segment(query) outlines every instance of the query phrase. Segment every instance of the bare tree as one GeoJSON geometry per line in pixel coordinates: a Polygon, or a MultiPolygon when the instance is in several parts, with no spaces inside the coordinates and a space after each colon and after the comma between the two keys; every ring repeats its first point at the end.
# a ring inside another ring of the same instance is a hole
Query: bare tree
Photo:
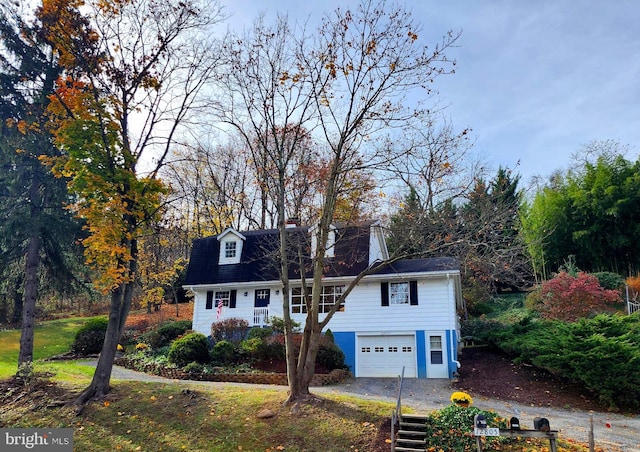
{"type": "MultiPolygon", "coordinates": [[[[420,44],[421,26],[412,19],[410,11],[398,6],[390,6],[383,2],[363,1],[355,11],[338,9],[326,17],[311,43],[300,42],[300,57],[309,74],[317,113],[319,133],[331,150],[331,165],[325,180],[324,198],[321,206],[315,240],[319,244],[327,244],[339,197],[347,184],[357,173],[384,167],[404,154],[407,150],[375,146],[374,138],[395,128],[405,129],[417,126],[429,113],[424,103],[430,99],[433,78],[451,71],[452,64],[446,57],[445,50],[456,42],[458,35],[451,33],[432,49],[420,44]],[[415,98],[409,101],[408,92],[415,98]]],[[[359,281],[373,268],[369,268],[353,280],[331,311],[321,321],[319,315],[320,290],[312,290],[311,308],[307,313],[300,355],[291,389],[290,402],[307,396],[322,332],[346,297],[359,281]]],[[[321,288],[327,252],[322,245],[312,257],[312,288],[321,288]]]]}
{"type": "Polygon", "coordinates": [[[307,397],[322,332],[352,289],[373,267],[357,276],[330,312],[320,319],[319,304],[328,240],[341,200],[354,191],[354,181],[373,181],[364,175],[385,167],[407,151],[380,145],[388,130],[416,127],[429,115],[424,103],[430,101],[433,78],[452,71],[452,63],[445,56],[445,50],[456,42],[457,34],[448,34],[432,49],[422,44],[421,28],[404,8],[366,0],[353,11],[338,9],[325,17],[317,31],[311,33],[304,29],[292,29],[285,18],[279,17],[274,27],[265,26],[262,18],[257,21],[252,31],[241,37],[229,37],[226,53],[231,57],[224,72],[219,77],[221,91],[228,96],[219,104],[218,115],[244,136],[261,171],[269,177],[264,179],[275,206],[280,237],[279,261],[282,286],[290,395],[288,402],[297,402],[307,397]],[[316,211],[313,242],[319,244],[311,257],[309,278],[303,277],[303,286],[310,286],[312,296],[307,314],[299,356],[294,356],[291,325],[289,267],[292,262],[285,226],[291,183],[301,166],[300,153],[304,150],[301,144],[309,133],[324,151],[322,169],[309,183],[317,187],[313,199],[316,211]]]}
{"type": "Polygon", "coordinates": [[[438,113],[431,113],[424,127],[411,130],[395,138],[396,145],[406,150],[403,156],[391,162],[391,170],[395,176],[403,182],[404,186],[414,191],[420,204],[428,211],[432,211],[444,202],[461,199],[470,189],[474,180],[481,176],[485,169],[472,151],[473,142],[470,136],[471,130],[466,128],[459,132],[454,131],[453,125],[438,113]]]}
{"type": "Polygon", "coordinates": [[[248,224],[257,203],[254,190],[255,178],[251,166],[247,164],[250,157],[243,142],[239,140],[230,140],[226,145],[217,145],[199,138],[194,145],[183,145],[174,151],[172,159],[163,172],[163,178],[171,184],[173,200],[171,205],[178,210],[183,222],[183,227],[191,238],[207,236],[220,233],[228,226],[239,228],[248,224]]]}

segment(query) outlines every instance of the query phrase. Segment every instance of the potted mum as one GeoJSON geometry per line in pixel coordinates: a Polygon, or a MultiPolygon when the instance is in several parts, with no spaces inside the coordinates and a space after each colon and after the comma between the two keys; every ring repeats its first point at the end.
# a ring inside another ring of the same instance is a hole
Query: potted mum
{"type": "Polygon", "coordinates": [[[450,399],[452,403],[454,403],[459,406],[464,407],[469,407],[472,403],[473,401],[470,395],[464,392],[459,391],[455,391],[451,396],[450,399]]]}

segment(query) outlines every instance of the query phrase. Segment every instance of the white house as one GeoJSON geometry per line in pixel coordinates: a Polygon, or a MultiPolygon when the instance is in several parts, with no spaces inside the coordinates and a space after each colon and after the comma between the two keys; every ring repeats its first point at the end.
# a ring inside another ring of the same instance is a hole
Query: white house
{"type": "MultiPolygon", "coordinates": [[[[345,302],[328,324],[336,343],[344,352],[347,363],[356,377],[397,377],[404,367],[405,377],[430,378],[452,378],[458,367],[457,355],[460,336],[458,312],[462,307],[459,266],[456,260],[449,258],[398,260],[364,277],[348,296],[345,302]]],[[[218,236],[199,239],[194,242],[184,287],[195,294],[193,329],[209,336],[212,323],[229,318],[243,318],[253,326],[262,326],[270,316],[283,317],[282,288],[278,272],[277,251],[280,237],[277,230],[238,231],[229,228],[218,236]]],[[[374,221],[356,225],[334,225],[327,246],[327,265],[322,289],[321,314],[328,311],[353,278],[372,265],[389,258],[381,226],[374,221]]],[[[300,267],[294,264],[290,270],[292,318],[304,325],[306,308],[302,294],[300,267]]],[[[292,227],[287,230],[290,240],[306,249],[306,259],[314,246],[310,227],[292,227]]],[[[292,258],[298,254],[292,251],[292,258]]]]}

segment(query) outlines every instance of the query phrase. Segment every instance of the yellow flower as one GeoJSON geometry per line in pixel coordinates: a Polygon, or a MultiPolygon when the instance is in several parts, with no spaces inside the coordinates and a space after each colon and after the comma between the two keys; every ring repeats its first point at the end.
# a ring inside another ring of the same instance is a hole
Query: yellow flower
{"type": "Polygon", "coordinates": [[[470,395],[464,392],[458,391],[457,391],[452,394],[450,398],[451,402],[456,403],[466,403],[470,405],[474,402],[473,401],[470,395]]]}

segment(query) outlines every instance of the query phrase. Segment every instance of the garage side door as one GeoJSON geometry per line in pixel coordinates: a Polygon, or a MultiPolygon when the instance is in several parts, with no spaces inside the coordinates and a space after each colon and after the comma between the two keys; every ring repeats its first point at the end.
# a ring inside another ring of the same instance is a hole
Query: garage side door
{"type": "Polygon", "coordinates": [[[411,335],[394,335],[392,336],[359,336],[358,341],[358,377],[396,377],[401,374],[403,366],[405,367],[404,377],[416,378],[416,357],[415,336],[411,335]]]}

